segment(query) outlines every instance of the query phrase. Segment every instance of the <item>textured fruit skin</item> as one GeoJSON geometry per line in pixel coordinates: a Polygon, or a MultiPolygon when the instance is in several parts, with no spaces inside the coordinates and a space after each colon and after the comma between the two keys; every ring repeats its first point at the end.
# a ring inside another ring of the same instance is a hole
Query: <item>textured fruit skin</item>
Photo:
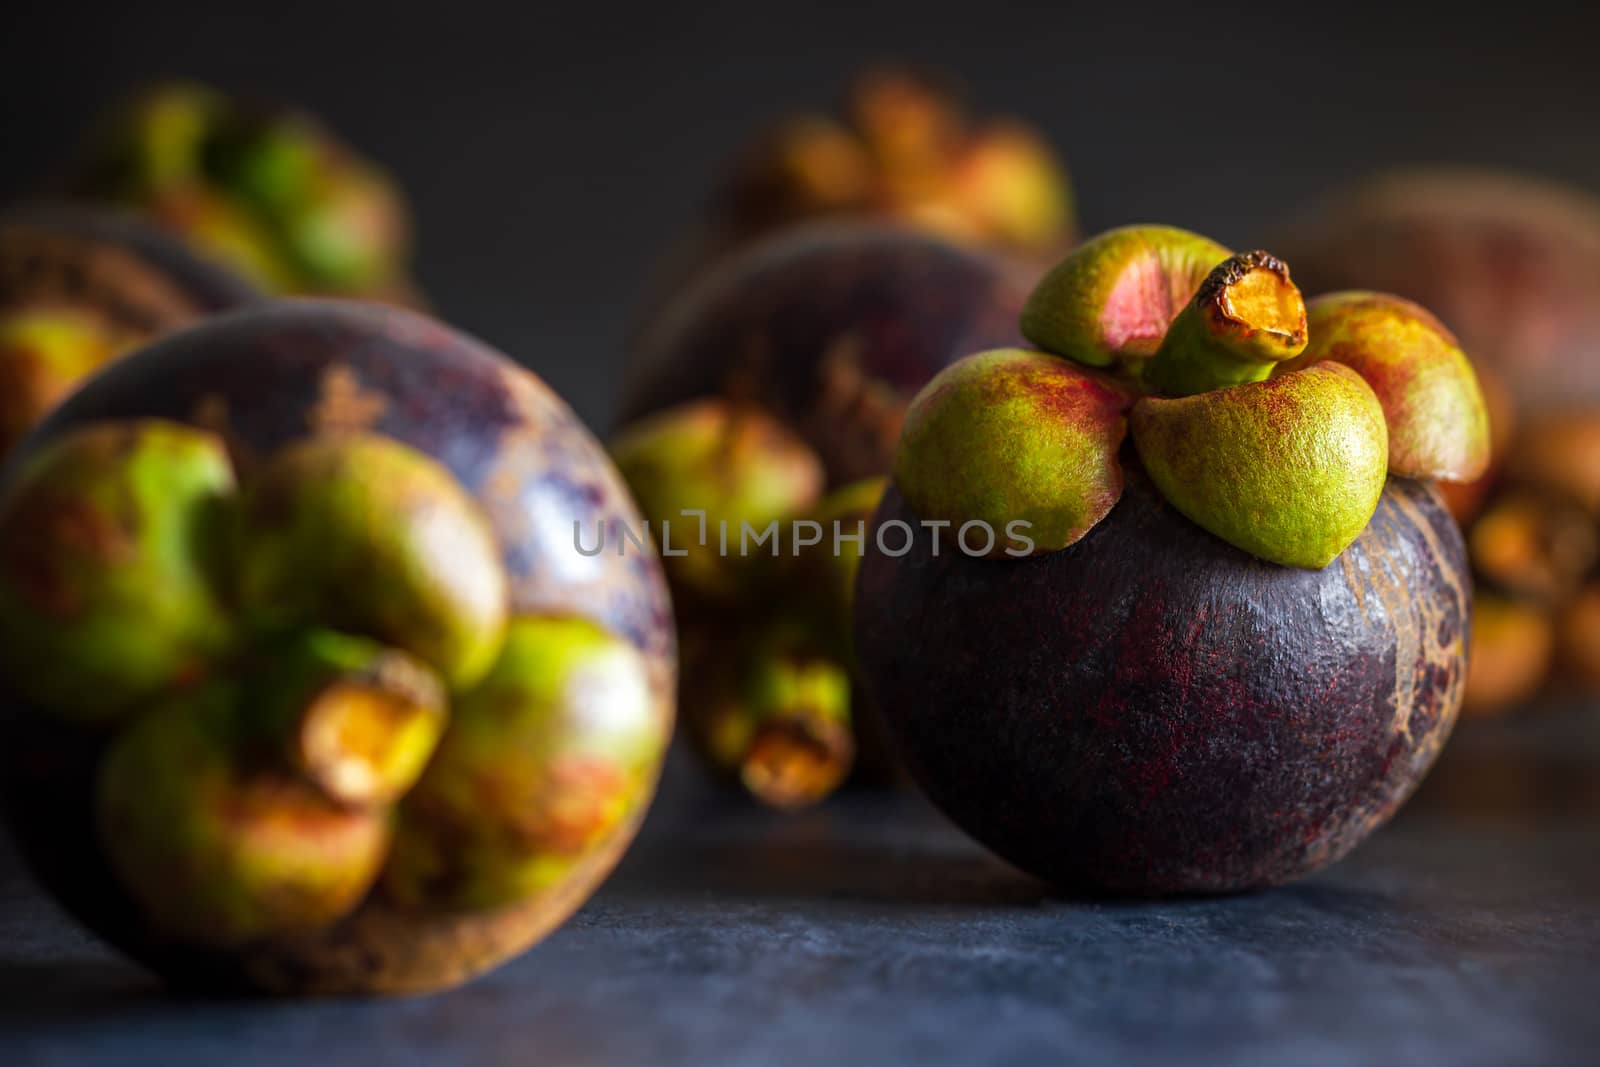
{"type": "MultiPolygon", "coordinates": [[[[582,522],[590,544],[595,522],[641,522],[604,452],[571,411],[535,378],[485,346],[424,317],[383,307],[325,301],[288,301],[218,317],[165,340],[104,372],[60,409],[24,447],[24,456],[69,427],[105,419],[156,416],[209,428],[227,442],[242,472],[306,433],[371,432],[386,434],[442,462],[487,513],[501,546],[515,614],[587,617],[633,643],[646,663],[654,713],[665,733],[673,717],[674,643],[670,609],[658,563],[648,552],[585,557],[574,550],[573,522],[582,522]]],[[[85,924],[174,983],[206,989],[245,988],[294,993],[419,992],[457,984],[522,950],[572,914],[616,862],[645,813],[642,801],[624,815],[615,832],[581,857],[560,883],[522,905],[479,913],[416,913],[374,898],[318,938],[262,945],[236,953],[201,952],[155,937],[115,881],[94,841],[92,802],[101,744],[95,735],[53,724],[13,704],[3,721],[7,809],[23,853],[50,890],[85,924]]]]}
{"type": "Polygon", "coordinates": [[[1298,355],[1307,344],[1306,310],[1302,295],[1291,279],[1286,265],[1268,252],[1260,250],[1230,256],[1209,273],[1193,297],[1170,323],[1157,353],[1140,368],[1143,382],[1154,391],[1170,396],[1186,396],[1222,387],[1263,380],[1283,361],[1298,355]]]}
{"type": "Polygon", "coordinates": [[[1144,362],[1154,355],[1174,318],[1186,307],[1208,275],[1230,254],[1228,249],[1205,237],[1168,226],[1142,225],[1113,229],[1084,242],[1045,275],[1027,299],[1021,315],[1021,330],[1033,345],[1086,366],[1112,368],[1137,379],[1144,362]]]}
{"type": "MultiPolygon", "coordinates": [[[[867,682],[911,771],[932,799],[961,827],[1022,869],[1074,891],[1142,895],[1233,891],[1285,883],[1338,860],[1392,814],[1431,765],[1457,717],[1465,671],[1470,589],[1460,535],[1433,488],[1391,479],[1370,525],[1337,564],[1319,572],[1284,568],[1253,559],[1183,519],[1130,460],[1122,500],[1081,542],[1060,552],[1002,563],[945,552],[932,559],[926,532],[901,559],[870,547],[857,588],[857,645],[867,682]]],[[[892,487],[876,519],[918,521],[892,487]]]]}
{"type": "MultiPolygon", "coordinates": [[[[1572,474],[1594,467],[1600,433],[1574,432],[1600,408],[1600,200],[1589,191],[1523,174],[1457,167],[1433,167],[1384,172],[1342,191],[1272,237],[1275,248],[1289,257],[1308,293],[1358,287],[1384,290],[1418,301],[1450,328],[1477,369],[1490,409],[1491,461],[1485,478],[1447,490],[1463,522],[1494,509],[1502,491],[1574,492],[1592,506],[1600,497],[1571,483],[1572,474]]],[[[1529,610],[1549,610],[1525,603],[1516,605],[1517,625],[1485,629],[1486,664],[1469,690],[1469,710],[1521,702],[1538,688],[1532,665],[1549,662],[1551,617],[1531,621],[1529,610]]],[[[1514,589],[1480,571],[1479,587],[1498,593],[1514,589]]],[[[1577,594],[1578,585],[1568,583],[1564,595],[1577,594]]]]}
{"type": "Polygon", "coordinates": [[[830,487],[889,471],[904,411],[912,396],[940,369],[973,351],[1018,345],[1017,314],[1026,296],[1027,273],[995,258],[910,230],[877,224],[825,223],[796,228],[750,247],[701,279],[641,330],[621,400],[622,423],[706,395],[758,401],[797,431],[822,457],[830,487]]]}
{"type": "Polygon", "coordinates": [[[1054,356],[1017,349],[974,354],[937,375],[913,402],[905,423],[895,465],[896,485],[924,518],[950,522],[954,538],[968,522],[984,523],[992,557],[1057,550],[1077,540],[1114,506],[1121,491],[1121,473],[1115,458],[1126,429],[1125,413],[1133,397],[1109,379],[1054,356]],[[1026,548],[1011,537],[1012,521],[1028,522],[1026,548]]]}
{"type": "Polygon", "coordinates": [[[1285,376],[1180,398],[1143,397],[1134,406],[1129,418],[1129,433],[1152,480],[1175,507],[1204,528],[1263,559],[1290,566],[1320,569],[1328,564],[1365,529],[1385,484],[1388,461],[1385,414],[1374,392],[1354,370],[1328,362],[1285,376]]]}
{"type": "Polygon", "coordinates": [[[1382,403],[1389,432],[1389,469],[1398,476],[1468,482],[1482,476],[1488,468],[1491,448],[1489,420],[1485,398],[1467,357],[1452,334],[1425,308],[1399,297],[1367,291],[1347,291],[1320,295],[1308,304],[1311,341],[1302,355],[1278,368],[1284,374],[1326,359],[1353,368],[1370,384],[1382,403]]]}

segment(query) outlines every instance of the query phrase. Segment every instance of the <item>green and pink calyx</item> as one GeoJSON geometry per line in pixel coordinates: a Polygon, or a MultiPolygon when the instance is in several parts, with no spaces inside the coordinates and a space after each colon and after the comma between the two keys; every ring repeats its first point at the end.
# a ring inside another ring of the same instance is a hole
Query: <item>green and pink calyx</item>
{"type": "Polygon", "coordinates": [[[1136,378],[1143,363],[1158,350],[1175,316],[1187,305],[1212,269],[1230,254],[1226,248],[1198,235],[1166,226],[1134,226],[1111,230],[1084,243],[1045,276],[1029,299],[1020,318],[1023,335],[1042,350],[1086,366],[1108,368],[1136,378]]]}
{"type": "Polygon", "coordinates": [[[1472,366],[1453,334],[1427,310],[1410,301],[1384,293],[1352,291],[1322,295],[1308,304],[1311,341],[1299,358],[1278,369],[1288,373],[1325,359],[1351,367],[1371,385],[1381,401],[1389,428],[1389,470],[1406,477],[1469,483],[1487,470],[1490,451],[1489,424],[1484,396],[1472,366]]]}
{"type": "Polygon", "coordinates": [[[1026,530],[1035,550],[1048,551],[1070,546],[1108,513],[1121,494],[1122,474],[1115,455],[1125,432],[1124,414],[1132,396],[1107,378],[1052,356],[1020,350],[998,350],[967,357],[943,371],[926,386],[907,413],[894,473],[898,487],[921,517],[960,527],[970,522],[985,523],[992,536],[991,555],[1021,554],[1009,532],[1026,530]]]}
{"type": "Polygon", "coordinates": [[[1421,307],[1380,293],[1337,293],[1306,305],[1285,264],[1264,250],[1233,254],[1205,238],[1164,226],[1117,229],[1085,243],[1044,278],[1023,310],[1022,330],[1043,352],[1012,350],[973,355],[944,371],[921,392],[908,410],[895,467],[896,483],[910,508],[926,520],[958,526],[976,521],[1004,531],[994,555],[1063,549],[1079,540],[1116,505],[1123,481],[1121,444],[1126,434],[1145,472],[1170,503],[1199,526],[1265,561],[1320,570],[1356,539],[1373,515],[1389,475],[1470,482],[1488,463],[1487,417],[1476,377],[1452,336],[1421,307]]]}
{"type": "Polygon", "coordinates": [[[0,666],[15,696],[40,715],[93,735],[105,748],[95,781],[94,823],[116,883],[161,939],[224,952],[276,938],[308,937],[351,915],[375,892],[406,911],[446,912],[516,905],[556,885],[640,811],[665,737],[644,652],[590,619],[514,613],[501,547],[482,507],[448,468],[404,443],[378,434],[323,434],[294,441],[239,471],[219,437],[182,424],[152,419],[91,423],[52,439],[13,470],[0,504],[0,666]]]}

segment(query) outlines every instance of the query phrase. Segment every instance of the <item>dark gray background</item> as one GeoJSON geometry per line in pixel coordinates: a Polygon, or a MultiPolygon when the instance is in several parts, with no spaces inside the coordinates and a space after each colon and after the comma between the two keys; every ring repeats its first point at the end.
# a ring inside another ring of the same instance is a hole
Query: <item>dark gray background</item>
{"type": "MultiPolygon", "coordinates": [[[[1065,901],[992,859],[910,798],[850,798],[794,821],[728,805],[679,762],[623,870],[545,945],[458,994],[401,1003],[198,1003],[176,1000],[70,923],[32,889],[0,846],[0,1061],[8,1063],[779,1063],[1308,1063],[1581,1063],[1600,1041],[1593,960],[1600,958],[1599,721],[1587,706],[1561,728],[1463,730],[1414,804],[1350,860],[1294,888],[1242,897],[1145,905],[1065,901]]],[[[404,179],[421,217],[420,275],[444,314],[538,369],[598,428],[608,424],[631,308],[653,260],[689,223],[725,153],[775,114],[824,102],[863,60],[889,56],[941,64],[969,81],[979,109],[1020,113],[1045,127],[1071,160],[1087,228],[1165,220],[1243,244],[1321,193],[1384,163],[1471,162],[1534,170],[1600,191],[1600,83],[1594,22],[1455,8],[1447,24],[1420,13],[1288,6],[1241,20],[1208,5],[916,5],[587,7],[577,12],[447,3],[403,13],[375,3],[93,5],[13,0],[0,15],[0,198],[22,194],[56,167],[92,114],[124,88],[157,75],[185,75],[306,103],[404,179]]]]}
{"type": "Polygon", "coordinates": [[[1276,3],[1244,18],[1210,5],[937,3],[761,6],[755,3],[547,6],[535,4],[286,2],[91,5],[21,0],[0,16],[0,196],[22,193],[71,148],[83,123],[121,89],[155,75],[187,75],[307,104],[405,180],[421,220],[420,274],[444,315],[537,368],[597,427],[608,422],[630,309],[653,259],[689,223],[725,153],[775,114],[826,102],[861,61],[891,56],[942,65],[968,82],[979,109],[1019,113],[1044,127],[1069,158],[1088,228],[1162,220],[1204,230],[1231,244],[1249,240],[1317,194],[1384,163],[1462,161],[1532,169],[1600,190],[1600,80],[1594,56],[1596,15],[1540,16],[1519,5],[1454,6],[1446,20],[1422,12],[1276,3]]]}

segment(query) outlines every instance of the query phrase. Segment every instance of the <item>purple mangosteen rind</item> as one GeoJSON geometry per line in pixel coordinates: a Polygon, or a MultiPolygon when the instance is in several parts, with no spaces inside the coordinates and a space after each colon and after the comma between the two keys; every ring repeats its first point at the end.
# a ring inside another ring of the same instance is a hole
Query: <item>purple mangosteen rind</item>
{"type": "Polygon", "coordinates": [[[216,312],[253,303],[260,298],[253,289],[226,270],[191,253],[189,249],[152,228],[118,214],[68,206],[32,204],[0,212],[0,454],[8,451],[83,380],[126,352],[216,312]]]}
{"type": "MultiPolygon", "coordinates": [[[[909,551],[895,557],[871,537],[857,590],[857,646],[867,684],[912,775],[957,825],[1025,871],[1074,891],[1130,895],[1226,892],[1283,884],[1338,860],[1392,815],[1429,769],[1455,722],[1464,686],[1471,592],[1460,533],[1431,485],[1391,478],[1370,523],[1333,566],[1314,571],[1268,564],[1212,536],[1177,513],[1130,457],[1123,499],[1083,540],[1063,550],[1005,562],[975,558],[946,546],[935,557],[930,533],[892,487],[875,519],[875,532],[896,521],[911,531],[909,551]]],[[[890,550],[906,541],[899,526],[886,532],[890,550]]]]}
{"type": "Polygon", "coordinates": [[[939,373],[910,405],[895,469],[857,578],[855,646],[866,686],[911,774],[958,825],[1020,868],[1072,891],[1140,896],[1236,891],[1285,883],[1336,861],[1391,816],[1431,766],[1455,721],[1465,686],[1471,591],[1462,538],[1432,483],[1405,478],[1390,462],[1390,434],[1405,443],[1402,467],[1444,477],[1473,477],[1483,454],[1482,397],[1458,347],[1424,309],[1375,294],[1336,294],[1308,310],[1284,263],[1264,251],[1231,256],[1207,240],[1168,227],[1129,227],[1088,242],[1049,275],[1031,297],[1023,326],[1042,350],[975,353],[939,373]],[[974,524],[992,540],[1004,523],[1006,548],[962,536],[974,524]],[[1225,256],[1203,274],[1197,256],[1225,256]],[[1020,539],[1009,520],[1028,520],[1020,539]]]}
{"type": "Polygon", "coordinates": [[[17,270],[19,288],[30,288],[21,267],[31,262],[44,269],[52,300],[77,298],[95,301],[116,301],[120,294],[92,288],[93,272],[69,269],[62,257],[73,249],[37,248],[54,237],[79,246],[100,246],[118,249],[172,282],[201,313],[209,314],[252,304],[264,299],[259,291],[222,265],[204,257],[178,239],[134,217],[108,209],[61,203],[45,202],[10,209],[0,214],[0,231],[19,231],[23,245],[12,261],[3,262],[7,270],[17,270]]]}
{"type": "Polygon", "coordinates": [[[1031,280],[1014,262],[913,230],[877,222],[824,222],[800,226],[763,241],[719,264],[640,330],[623,387],[621,425],[698,398],[719,397],[761,404],[802,435],[823,459],[830,488],[889,471],[906,403],[935,373],[971,351],[1021,344],[1017,320],[1031,280]]]}
{"type": "MultiPolygon", "coordinates": [[[[664,738],[672,727],[676,653],[670,605],[658,564],[650,553],[583,555],[599,526],[640,525],[630,497],[599,444],[545,384],[483,344],[418,314],[372,305],[326,301],[285,301],[215,317],[112,366],[67,402],[24,442],[0,485],[0,493],[15,484],[34,456],[83,428],[124,420],[153,419],[200,428],[222,440],[243,480],[286,446],[314,436],[377,435],[437,461],[481,507],[500,547],[513,615],[585,619],[631,644],[643,665],[650,710],[664,738]]],[[[317,934],[226,948],[201,947],[160,933],[125,891],[97,843],[96,779],[113,734],[39,713],[13,697],[4,714],[7,813],[26,860],[67,909],[103,938],[181,987],[289,992],[413,992],[457,984],[520,951],[566,919],[615,865],[649,807],[639,802],[606,837],[585,847],[558,881],[516,904],[475,910],[396,908],[377,892],[346,917],[317,934]]],[[[647,802],[659,761],[640,787],[647,802]]]]}

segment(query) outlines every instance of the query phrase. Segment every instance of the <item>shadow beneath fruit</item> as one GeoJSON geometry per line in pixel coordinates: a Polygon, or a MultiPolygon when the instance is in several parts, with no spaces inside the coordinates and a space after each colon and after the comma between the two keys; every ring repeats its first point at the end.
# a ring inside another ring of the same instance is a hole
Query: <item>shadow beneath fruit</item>
{"type": "Polygon", "coordinates": [[[123,1017],[155,1007],[169,1008],[175,1001],[157,981],[129,965],[113,959],[0,960],[0,1029],[11,1035],[68,1022],[75,1027],[123,1017]]]}
{"type": "Polygon", "coordinates": [[[840,900],[910,907],[977,905],[1004,906],[1035,905],[1055,895],[1051,888],[999,861],[947,823],[924,802],[908,793],[852,791],[814,810],[790,814],[762,809],[737,794],[702,793],[676,809],[673,818],[650,823],[612,881],[615,891],[646,896],[715,894],[735,897],[840,900]]]}

